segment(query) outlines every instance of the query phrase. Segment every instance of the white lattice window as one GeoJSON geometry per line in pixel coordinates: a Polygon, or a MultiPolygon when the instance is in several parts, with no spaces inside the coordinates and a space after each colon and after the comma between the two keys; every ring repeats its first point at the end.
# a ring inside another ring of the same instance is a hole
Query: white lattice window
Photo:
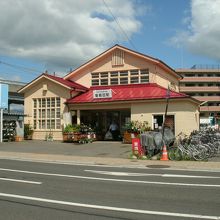
{"type": "Polygon", "coordinates": [[[132,84],[145,83],[149,83],[149,70],[147,69],[135,69],[133,70],[125,70],[121,71],[105,72],[95,73],[91,73],[91,85],[94,86],[113,85],[119,85],[132,84]]]}
{"type": "Polygon", "coordinates": [[[34,129],[42,130],[59,129],[61,128],[61,121],[60,112],[61,112],[60,105],[61,107],[60,101],[60,97],[52,97],[50,98],[41,98],[33,99],[33,125],[34,129]]]}

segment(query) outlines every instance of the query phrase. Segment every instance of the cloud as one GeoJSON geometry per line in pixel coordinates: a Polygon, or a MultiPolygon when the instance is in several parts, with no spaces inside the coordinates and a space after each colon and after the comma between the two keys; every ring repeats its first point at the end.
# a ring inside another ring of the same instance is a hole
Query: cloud
{"type": "Polygon", "coordinates": [[[182,30],[177,32],[176,35],[171,38],[171,43],[177,46],[183,45],[190,51],[195,54],[201,55],[220,61],[220,45],[219,41],[220,37],[220,0],[191,0],[191,17],[184,17],[184,21],[187,26],[187,31],[182,30]]]}
{"type": "Polygon", "coordinates": [[[66,69],[70,67],[76,67],[84,62],[100,53],[105,49],[114,44],[125,39],[119,28],[112,17],[109,11],[111,11],[120,23],[126,33],[130,37],[141,29],[141,24],[136,16],[137,14],[138,5],[133,0],[91,0],[87,1],[69,0],[22,0],[18,1],[10,0],[5,1],[0,1],[0,48],[1,54],[25,58],[30,58],[45,63],[47,68],[51,68],[66,69]]]}

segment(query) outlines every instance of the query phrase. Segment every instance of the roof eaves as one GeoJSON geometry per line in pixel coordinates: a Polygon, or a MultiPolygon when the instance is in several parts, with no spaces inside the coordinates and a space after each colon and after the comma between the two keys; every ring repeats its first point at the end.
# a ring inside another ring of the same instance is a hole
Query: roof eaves
{"type": "Polygon", "coordinates": [[[109,52],[113,49],[119,46],[120,45],[115,44],[117,45],[115,45],[101,53],[102,54],[99,54],[85,63],[81,65],[77,68],[63,77],[63,79],[67,80],[65,79],[67,79],[76,72],[83,68],[85,66],[86,66],[98,58],[104,55],[109,52]]]}
{"type": "Polygon", "coordinates": [[[157,64],[161,64],[163,66],[168,69],[179,78],[182,78],[181,74],[177,73],[175,70],[165,63],[159,59],[155,58],[150,56],[133,50],[117,44],[108,49],[103,52],[95,57],[91,59],[77,68],[73,71],[69,73],[65,76],[62,78],[67,79],[71,77],[69,76],[71,76],[80,70],[84,67],[88,65],[100,57],[108,53],[114,49],[118,48],[123,50],[126,51],[131,52],[136,55],[141,56],[149,60],[149,59],[153,62],[157,64]]]}
{"type": "Polygon", "coordinates": [[[21,93],[25,90],[32,84],[36,81],[43,77],[44,74],[42,73],[41,75],[34,79],[30,82],[21,88],[16,92],[21,93]]]}
{"type": "MultiPolygon", "coordinates": [[[[113,100],[109,101],[110,100],[104,100],[101,102],[90,101],[86,102],[78,102],[80,101],[74,102],[70,102],[68,101],[72,99],[71,98],[66,101],[66,103],[71,104],[80,104],[84,105],[89,104],[95,104],[110,103],[114,103],[121,102],[125,103],[138,102],[143,101],[141,102],[148,101],[153,101],[151,100],[157,101],[166,100],[166,98],[164,97],[157,97],[159,98],[151,97],[153,98],[146,98],[148,99],[141,98],[122,100],[124,99],[113,100]]],[[[184,99],[189,98],[191,97],[184,97],[180,96],[182,97],[172,97],[169,99],[173,100],[176,99],[180,100],[178,99],[184,99]]]]}
{"type": "Polygon", "coordinates": [[[72,88],[52,78],[48,76],[49,75],[44,73],[42,74],[23,87],[17,91],[19,92],[17,93],[21,93],[23,92],[33,84],[39,80],[44,77],[45,78],[54,82],[68,89],[72,89],[72,88]]]}

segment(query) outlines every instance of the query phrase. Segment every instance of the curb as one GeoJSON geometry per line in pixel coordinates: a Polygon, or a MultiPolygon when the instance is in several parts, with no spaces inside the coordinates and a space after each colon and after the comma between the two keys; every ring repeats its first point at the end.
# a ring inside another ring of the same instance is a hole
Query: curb
{"type": "Polygon", "coordinates": [[[32,162],[51,163],[71,165],[97,166],[110,167],[116,167],[139,168],[151,168],[151,169],[155,168],[160,169],[177,169],[181,170],[181,169],[194,171],[195,170],[207,171],[214,172],[220,172],[220,162],[212,162],[190,161],[171,161],[149,160],[136,160],[116,158],[92,157],[68,156],[69,155],[41,154],[25,153],[9,152],[1,152],[0,159],[21,161],[32,162]]]}

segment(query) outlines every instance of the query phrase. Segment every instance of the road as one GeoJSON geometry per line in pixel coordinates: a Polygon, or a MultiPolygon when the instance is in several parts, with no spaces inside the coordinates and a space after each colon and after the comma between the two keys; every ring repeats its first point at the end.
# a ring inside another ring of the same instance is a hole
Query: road
{"type": "Polygon", "coordinates": [[[52,163],[38,163],[9,160],[0,160],[0,219],[9,220],[15,219],[18,220],[36,220],[40,219],[55,220],[62,219],[66,220],[73,219],[81,220],[88,219],[100,220],[119,219],[121,220],[142,219],[180,220],[185,219],[220,219],[220,172],[188,170],[182,170],[139,168],[125,168],[105,166],[71,165],[64,165],[52,163]]]}

